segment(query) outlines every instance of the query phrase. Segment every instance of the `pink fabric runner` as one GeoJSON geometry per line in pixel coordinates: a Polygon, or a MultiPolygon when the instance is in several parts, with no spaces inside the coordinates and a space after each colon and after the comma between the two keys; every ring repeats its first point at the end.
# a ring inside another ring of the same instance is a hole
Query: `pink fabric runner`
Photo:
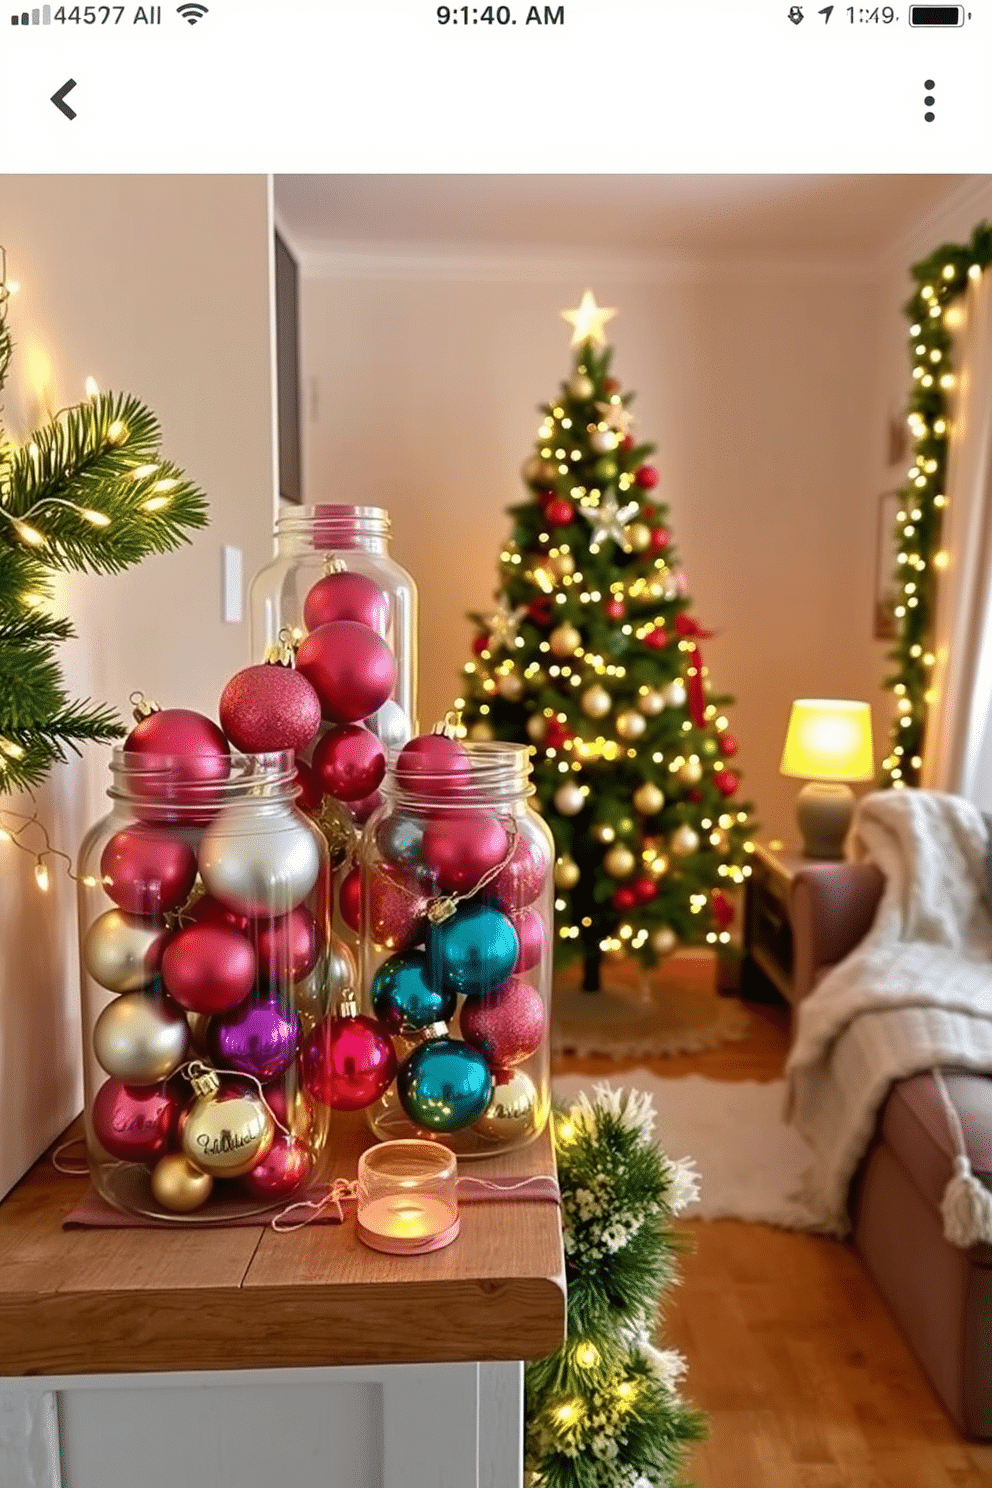
{"type": "MultiPolygon", "coordinates": [[[[333,1185],[324,1185],[308,1192],[305,1200],[291,1201],[255,1214],[219,1214],[213,1219],[193,1219],[192,1225],[231,1227],[269,1227],[277,1217],[285,1220],[278,1228],[295,1228],[310,1224],[338,1224],[345,1218],[343,1206],[354,1206],[355,1199],[347,1195],[332,1197],[333,1185]]],[[[493,1202],[543,1202],[560,1203],[560,1192],[557,1180],[549,1176],[476,1178],[470,1174],[458,1178],[458,1205],[493,1202]]],[[[62,1222],[63,1229],[90,1228],[162,1228],[177,1230],[185,1221],[162,1221],[118,1210],[106,1202],[91,1188],[62,1222]]]]}

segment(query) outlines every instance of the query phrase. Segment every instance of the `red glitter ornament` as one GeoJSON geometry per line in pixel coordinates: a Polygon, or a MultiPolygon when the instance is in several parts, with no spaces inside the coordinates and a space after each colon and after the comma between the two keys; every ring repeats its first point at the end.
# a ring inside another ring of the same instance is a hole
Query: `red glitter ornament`
{"type": "Polygon", "coordinates": [[[652,530],[651,535],[651,549],[655,552],[660,552],[665,550],[669,546],[670,540],[670,535],[668,531],[665,527],[657,527],[652,530]]]}
{"type": "Polygon", "coordinates": [[[384,777],[386,766],[386,750],[377,736],[358,724],[346,724],[331,730],[320,739],[313,752],[312,767],[326,793],[340,800],[357,801],[375,791],[384,777]]]}
{"type": "Polygon", "coordinates": [[[296,670],[310,682],[319,697],[324,718],[333,723],[354,723],[376,712],[391,695],[396,677],[395,657],[386,642],[372,628],[355,621],[341,620],[322,625],[305,637],[297,651],[296,670]]]}
{"type": "Polygon", "coordinates": [[[521,1063],[539,1048],[547,1032],[547,1012],[541,992],[521,976],[512,975],[491,994],[486,996],[470,996],[465,999],[459,1015],[461,1038],[484,1054],[491,1067],[507,1067],[521,1063]]]}
{"type": "Polygon", "coordinates": [[[719,745],[721,753],[727,757],[731,757],[735,756],[739,748],[739,743],[735,736],[728,733],[722,733],[719,738],[719,745]]]}
{"type": "Polygon", "coordinates": [[[536,908],[529,907],[508,916],[518,936],[519,946],[519,954],[513,969],[514,973],[521,973],[531,970],[540,963],[547,944],[548,937],[544,918],[536,908]]]}
{"type": "Polygon", "coordinates": [[[545,627],[551,625],[553,614],[551,596],[539,596],[528,604],[528,616],[535,624],[545,627]]]}
{"type": "Polygon", "coordinates": [[[645,876],[635,880],[631,886],[638,903],[648,903],[657,896],[657,885],[653,879],[645,876]]]}
{"type": "Polygon", "coordinates": [[[369,907],[372,935],[376,944],[392,951],[401,951],[423,940],[428,927],[427,910],[429,896],[415,874],[394,869],[387,873],[380,871],[372,875],[369,886],[369,907]]]}
{"type": "Polygon", "coordinates": [[[321,721],[321,704],[316,692],[308,680],[292,668],[275,664],[263,664],[245,668],[229,680],[220,697],[218,714],[223,730],[235,747],[246,753],[263,753],[303,749],[316,737],[321,721]]]}
{"type": "Polygon", "coordinates": [[[341,917],[346,925],[357,934],[361,931],[361,883],[360,872],[357,866],[353,866],[341,881],[338,892],[338,901],[341,917]]]}
{"type": "Polygon", "coordinates": [[[643,643],[652,649],[660,650],[664,648],[668,642],[667,634],[664,628],[656,625],[653,629],[646,633],[643,639],[643,643]]]}
{"type": "Polygon", "coordinates": [[[739,778],[735,772],[725,769],[720,769],[713,772],[713,781],[719,791],[725,796],[731,796],[738,790],[739,778]]]}
{"type": "Polygon", "coordinates": [[[106,845],[100,859],[101,881],[108,895],[125,912],[136,916],[155,917],[182,905],[191,891],[197,872],[196,855],[188,844],[148,827],[137,826],[118,831],[106,845]]]}
{"type": "Polygon", "coordinates": [[[489,643],[489,639],[487,634],[480,634],[475,637],[472,642],[471,649],[475,655],[480,656],[488,649],[489,643]]]}
{"type": "Polygon", "coordinates": [[[636,472],[634,478],[636,485],[642,489],[650,489],[656,486],[659,478],[656,468],[650,465],[643,465],[636,472]]]}
{"type": "Polygon", "coordinates": [[[537,840],[526,837],[521,833],[518,837],[508,862],[487,889],[487,897],[504,913],[511,914],[532,903],[539,896],[546,882],[549,864],[542,844],[537,840]]]}
{"type": "Polygon", "coordinates": [[[162,960],[162,980],[169,992],[182,1007],[192,1012],[210,1015],[228,1011],[242,1002],[253,986],[256,972],[256,955],[249,940],[237,930],[220,925],[200,924],[183,928],[167,943],[162,960]]]}
{"type": "Polygon", "coordinates": [[[383,1095],[395,1076],[397,1064],[393,1043],[378,1022],[369,1016],[355,1013],[347,1016],[332,1016],[316,1026],[306,1038],[301,1049],[300,1062],[305,1087],[316,1100],[335,1110],[352,1111],[367,1108],[383,1095]]]}
{"type": "Polygon", "coordinates": [[[623,913],[628,912],[637,905],[637,897],[633,887],[624,886],[617,889],[612,896],[611,902],[614,908],[623,913]]]}
{"type": "Polygon", "coordinates": [[[391,608],[389,597],[369,578],[357,572],[340,571],[325,575],[312,586],[305,598],[303,608],[303,620],[308,631],[313,631],[323,625],[337,621],[353,621],[365,625],[384,637],[388,632],[391,608]]]}
{"type": "Polygon", "coordinates": [[[575,510],[571,502],[561,497],[556,497],[545,507],[545,518],[551,526],[568,526],[574,520],[575,510]]]}
{"type": "Polygon", "coordinates": [[[623,620],[627,611],[623,600],[617,597],[612,597],[604,603],[604,613],[608,619],[615,621],[623,620]]]}

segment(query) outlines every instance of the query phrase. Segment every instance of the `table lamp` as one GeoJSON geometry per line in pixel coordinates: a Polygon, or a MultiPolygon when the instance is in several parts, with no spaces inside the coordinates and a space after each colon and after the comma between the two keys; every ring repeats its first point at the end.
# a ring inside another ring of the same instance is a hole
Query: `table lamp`
{"type": "Polygon", "coordinates": [[[782,775],[808,780],[797,796],[796,816],[807,858],[841,859],[856,800],[848,782],[872,781],[874,775],[870,706],[863,702],[826,699],[798,699],[792,705],[780,768],[782,775]]]}

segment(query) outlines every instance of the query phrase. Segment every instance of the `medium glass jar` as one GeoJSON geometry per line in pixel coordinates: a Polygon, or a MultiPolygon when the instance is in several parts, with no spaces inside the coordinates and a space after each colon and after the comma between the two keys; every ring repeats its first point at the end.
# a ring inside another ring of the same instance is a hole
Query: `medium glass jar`
{"type": "Polygon", "coordinates": [[[295,764],[292,753],[198,757],[127,753],[117,748],[112,758],[111,810],[88,834],[79,853],[79,907],[86,1133],[92,1179],[98,1193],[117,1208],[164,1221],[215,1222],[289,1203],[322,1177],[330,1110],[303,1083],[301,1054],[305,1039],[355,979],[354,962],[331,934],[328,856],[322,832],[295,807],[295,764]]]}
{"type": "Polygon", "coordinates": [[[395,658],[395,680],[387,699],[362,721],[389,748],[400,748],[417,730],[417,592],[412,576],[389,556],[390,520],[387,510],[377,507],[324,504],[285,512],[276,520],[276,555],[254,578],[250,587],[251,639],[253,659],[260,662],[268,648],[278,643],[285,630],[299,637],[332,619],[364,623],[383,638],[395,658]],[[359,576],[357,581],[320,583],[334,573],[359,576]]]}
{"type": "Polygon", "coordinates": [[[549,1019],[553,910],[553,843],[547,826],[531,807],[530,754],[525,746],[499,742],[457,744],[452,739],[449,759],[393,757],[382,788],[385,802],[366,823],[359,846],[361,880],[362,980],[367,1010],[393,1038],[398,1064],[396,1080],[367,1114],[373,1131],[381,1140],[416,1137],[441,1141],[460,1157],[482,1157],[524,1145],[540,1133],[549,1115],[549,1019]]]}

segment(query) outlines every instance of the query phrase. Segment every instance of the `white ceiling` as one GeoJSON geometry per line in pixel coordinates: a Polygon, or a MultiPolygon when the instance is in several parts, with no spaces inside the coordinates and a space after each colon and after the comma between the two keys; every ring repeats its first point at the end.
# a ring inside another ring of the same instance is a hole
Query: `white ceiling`
{"type": "Polygon", "coordinates": [[[275,198],[278,217],[295,249],[304,255],[335,245],[354,243],[446,247],[607,249],[630,254],[698,253],[709,256],[781,254],[866,260],[878,257],[939,203],[975,179],[959,176],[695,176],[631,175],[500,176],[276,176],[275,198]]]}

